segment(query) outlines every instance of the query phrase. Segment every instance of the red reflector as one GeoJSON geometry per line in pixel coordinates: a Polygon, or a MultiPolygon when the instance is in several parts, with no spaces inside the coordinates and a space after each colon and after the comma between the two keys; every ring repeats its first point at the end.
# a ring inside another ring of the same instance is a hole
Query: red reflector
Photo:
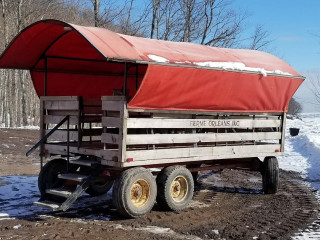
{"type": "Polygon", "coordinates": [[[128,162],[132,162],[133,160],[133,158],[127,158],[126,162],[127,161],[128,162]]]}
{"type": "Polygon", "coordinates": [[[278,149],[276,149],[275,152],[280,152],[280,150],[278,149]]]}

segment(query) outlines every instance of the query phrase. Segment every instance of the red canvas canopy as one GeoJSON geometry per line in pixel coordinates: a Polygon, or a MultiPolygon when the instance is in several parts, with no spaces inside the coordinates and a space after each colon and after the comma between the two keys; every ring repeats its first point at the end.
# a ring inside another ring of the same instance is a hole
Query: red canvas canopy
{"type": "Polygon", "coordinates": [[[44,79],[46,79],[46,96],[81,96],[89,98],[99,98],[103,96],[112,95],[113,89],[121,89],[124,84],[124,76],[126,76],[126,86],[129,100],[128,109],[190,110],[195,111],[253,112],[281,112],[286,111],[289,100],[302,82],[304,78],[286,63],[272,55],[258,51],[238,49],[227,49],[204,46],[199,44],[163,41],[123,35],[101,28],[79,26],[56,20],[44,20],[33,24],[22,31],[11,43],[0,58],[0,68],[26,69],[30,70],[34,86],[39,96],[44,96],[44,79]]]}

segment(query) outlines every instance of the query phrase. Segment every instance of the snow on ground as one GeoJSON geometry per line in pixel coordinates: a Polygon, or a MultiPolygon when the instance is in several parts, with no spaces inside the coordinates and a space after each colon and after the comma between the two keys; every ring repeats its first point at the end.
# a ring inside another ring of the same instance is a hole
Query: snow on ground
{"type": "MultiPolygon", "coordinates": [[[[37,176],[5,176],[0,178],[0,221],[11,218],[15,218],[24,217],[36,214],[46,214],[52,211],[46,208],[42,208],[38,206],[33,205],[33,203],[39,200],[40,196],[37,184],[37,176]]],[[[68,212],[71,213],[83,209],[83,205],[87,209],[97,204],[101,203],[105,203],[104,207],[108,207],[109,204],[111,204],[111,190],[109,193],[98,197],[92,198],[85,195],[75,203],[72,206],[68,212]]],[[[95,215],[87,217],[91,219],[104,220],[109,220],[109,217],[104,214],[99,215],[95,214],[95,215]]]]}
{"type": "Polygon", "coordinates": [[[38,130],[41,128],[38,126],[31,126],[33,125],[27,126],[17,127],[11,128],[13,127],[5,127],[4,124],[0,124],[0,128],[7,129],[5,128],[10,129],[25,129],[34,130],[38,130]]]}
{"type": "MultiPolygon", "coordinates": [[[[287,170],[290,170],[300,172],[310,186],[318,190],[317,194],[319,199],[320,185],[320,114],[311,113],[313,114],[302,114],[300,119],[287,119],[287,126],[285,148],[285,152],[284,156],[278,158],[280,168],[287,170]],[[290,136],[289,128],[299,128],[300,130],[298,136],[290,136]]],[[[309,227],[291,239],[295,240],[320,239],[320,215],[319,218],[309,227]]]]}
{"type": "Polygon", "coordinates": [[[285,152],[284,156],[278,158],[279,160],[279,164],[281,169],[296,171],[301,173],[312,186],[318,190],[320,190],[320,114],[303,114],[301,119],[287,120],[287,126],[285,148],[285,152]],[[299,135],[292,137],[289,132],[289,128],[300,128],[299,135]]]}

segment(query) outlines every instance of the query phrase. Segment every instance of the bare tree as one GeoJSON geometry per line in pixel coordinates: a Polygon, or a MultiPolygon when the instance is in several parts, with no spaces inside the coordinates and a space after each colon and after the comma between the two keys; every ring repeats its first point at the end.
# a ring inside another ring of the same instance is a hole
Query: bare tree
{"type": "Polygon", "coordinates": [[[317,102],[320,103],[320,74],[311,74],[311,77],[309,79],[310,86],[309,88],[312,92],[314,95],[317,102]]]}
{"type": "Polygon", "coordinates": [[[251,37],[248,39],[252,41],[251,42],[247,48],[255,50],[260,50],[265,48],[270,45],[270,44],[273,40],[270,37],[271,33],[265,30],[264,30],[262,26],[261,25],[257,25],[255,28],[254,32],[252,37],[251,37]]]}
{"type": "Polygon", "coordinates": [[[289,103],[288,110],[288,114],[295,116],[296,116],[300,113],[302,112],[302,107],[300,103],[296,100],[294,99],[296,98],[292,98],[289,103]]]}

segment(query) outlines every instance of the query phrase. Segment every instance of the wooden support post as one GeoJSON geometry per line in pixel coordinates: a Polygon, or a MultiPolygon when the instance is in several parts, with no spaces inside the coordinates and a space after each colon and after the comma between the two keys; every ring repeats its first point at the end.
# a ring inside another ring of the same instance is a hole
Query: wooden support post
{"type": "Polygon", "coordinates": [[[137,63],[136,68],[136,92],[138,89],[138,76],[139,78],[138,73],[139,73],[138,68],[139,65],[137,63]]]}
{"type": "Polygon", "coordinates": [[[126,61],[125,64],[124,75],[124,79],[123,94],[125,96],[127,96],[127,73],[128,69],[126,61]]]}
{"type": "MultiPolygon", "coordinates": [[[[44,137],[46,129],[44,121],[44,112],[45,114],[44,107],[44,103],[42,99],[40,97],[40,139],[42,139],[44,137]]],[[[41,170],[43,166],[44,150],[44,145],[43,143],[40,147],[40,170],[41,170]]]]}
{"type": "Polygon", "coordinates": [[[47,75],[48,71],[47,62],[47,57],[45,57],[44,60],[45,69],[44,78],[44,96],[47,96],[47,75]]]}
{"type": "Polygon", "coordinates": [[[286,122],[286,115],[288,115],[284,112],[282,116],[282,121],[281,128],[282,134],[280,142],[281,146],[281,150],[279,151],[284,152],[285,138],[286,122]]]}

